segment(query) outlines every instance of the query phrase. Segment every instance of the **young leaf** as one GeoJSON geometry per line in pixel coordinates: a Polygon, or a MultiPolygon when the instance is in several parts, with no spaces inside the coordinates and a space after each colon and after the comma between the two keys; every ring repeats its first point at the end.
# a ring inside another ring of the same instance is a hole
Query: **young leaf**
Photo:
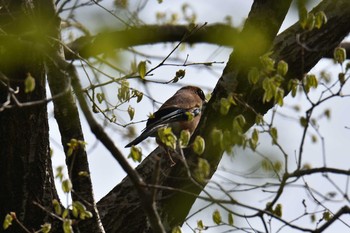
{"type": "Polygon", "coordinates": [[[6,214],[3,224],[3,229],[5,230],[9,228],[12,224],[13,219],[14,219],[12,215],[10,214],[6,214]]]}
{"type": "Polygon", "coordinates": [[[220,101],[220,113],[223,115],[227,115],[227,114],[229,110],[231,105],[230,101],[226,98],[221,98],[220,101]]]}
{"type": "Polygon", "coordinates": [[[25,88],[23,89],[25,89],[25,93],[29,93],[33,91],[34,91],[35,87],[35,80],[30,73],[27,73],[26,79],[24,80],[24,84],[25,88]]]}
{"type": "Polygon", "coordinates": [[[173,228],[171,232],[172,233],[182,233],[181,228],[180,226],[177,226],[173,228]]]}
{"type": "Polygon", "coordinates": [[[62,208],[58,200],[57,199],[53,199],[52,202],[54,208],[55,214],[60,216],[62,213],[62,208]]]}
{"type": "Polygon", "coordinates": [[[203,181],[209,176],[210,172],[210,166],[209,162],[205,159],[199,158],[198,161],[197,167],[194,172],[194,176],[196,177],[198,181],[202,182],[203,181]]]}
{"type": "Polygon", "coordinates": [[[204,139],[201,136],[197,135],[193,143],[193,150],[196,154],[200,155],[204,152],[205,148],[205,143],[204,139]]]}
{"type": "Polygon", "coordinates": [[[213,145],[217,145],[222,143],[223,139],[223,134],[222,130],[215,128],[214,128],[211,133],[211,137],[213,145]]]}
{"type": "Polygon", "coordinates": [[[316,13],[315,16],[315,27],[318,29],[320,29],[323,25],[327,23],[327,18],[326,14],[322,11],[320,11],[316,13]]]}
{"type": "Polygon", "coordinates": [[[198,220],[200,221],[197,221],[197,228],[201,230],[203,230],[205,228],[202,220],[198,220]]]}
{"type": "Polygon", "coordinates": [[[180,136],[179,141],[180,139],[180,144],[182,147],[186,147],[188,145],[190,138],[191,135],[190,134],[189,130],[182,130],[180,136]]]}
{"type": "Polygon", "coordinates": [[[62,182],[62,189],[64,193],[67,193],[71,191],[72,189],[72,184],[70,180],[68,179],[64,180],[62,182]]]}
{"type": "Polygon", "coordinates": [[[274,127],[273,126],[270,130],[270,134],[272,138],[272,143],[275,144],[277,143],[278,133],[276,128],[274,127]]]}
{"type": "Polygon", "coordinates": [[[49,233],[51,229],[51,224],[49,223],[43,223],[45,224],[41,225],[41,232],[45,233],[49,233]]]}
{"type": "Polygon", "coordinates": [[[234,225],[234,221],[233,214],[232,213],[228,213],[228,224],[232,226],[234,225]]]}
{"type": "Polygon", "coordinates": [[[212,215],[212,218],[215,224],[219,225],[222,221],[221,215],[219,211],[217,210],[215,210],[212,215]]]}
{"type": "Polygon", "coordinates": [[[104,93],[97,93],[96,95],[97,99],[100,104],[105,100],[105,96],[104,93]]]}
{"type": "Polygon", "coordinates": [[[132,120],[133,120],[135,113],[135,109],[129,105],[128,110],[127,110],[131,121],[132,120]]]}
{"type": "Polygon", "coordinates": [[[146,74],[146,61],[141,61],[138,65],[138,71],[141,78],[142,79],[144,79],[146,74]]]}
{"type": "Polygon", "coordinates": [[[132,146],[130,152],[129,156],[127,157],[132,158],[133,161],[136,162],[141,162],[142,158],[142,152],[141,148],[134,146],[132,146]]]}
{"type": "Polygon", "coordinates": [[[279,217],[282,217],[282,205],[281,204],[277,204],[275,210],[274,209],[274,214],[279,217]]]}
{"type": "Polygon", "coordinates": [[[342,63],[346,60],[346,50],[344,48],[338,47],[336,49],[335,47],[334,54],[334,59],[336,62],[341,64],[342,63]]]}
{"type": "Polygon", "coordinates": [[[259,81],[260,77],[260,74],[258,69],[254,67],[254,68],[251,69],[248,74],[248,80],[251,84],[255,84],[259,81]]]}
{"type": "Polygon", "coordinates": [[[177,138],[175,134],[172,131],[171,127],[163,127],[165,128],[160,128],[158,131],[158,136],[161,142],[162,143],[166,146],[174,150],[176,149],[177,138]]]}
{"type": "Polygon", "coordinates": [[[64,219],[63,223],[63,227],[64,233],[73,233],[72,222],[72,220],[70,219],[64,219]]]}
{"type": "Polygon", "coordinates": [[[287,74],[288,70],[288,63],[286,63],[286,62],[282,60],[278,62],[277,69],[277,73],[282,76],[285,76],[287,74]]]}

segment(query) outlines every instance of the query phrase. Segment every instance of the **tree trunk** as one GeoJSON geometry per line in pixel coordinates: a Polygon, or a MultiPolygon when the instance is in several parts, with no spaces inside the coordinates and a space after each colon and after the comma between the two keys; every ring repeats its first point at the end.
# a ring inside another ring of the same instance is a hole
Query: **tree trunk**
{"type": "MultiPolygon", "coordinates": [[[[40,54],[30,47],[21,46],[12,41],[2,44],[2,51],[0,55],[0,106],[4,107],[0,112],[0,182],[1,186],[0,193],[0,221],[2,226],[5,215],[14,211],[18,220],[30,231],[38,230],[42,224],[50,220],[47,213],[32,202],[38,202],[48,210],[52,210],[52,199],[58,198],[54,185],[49,143],[49,130],[46,103],[22,107],[16,105],[13,96],[20,102],[25,103],[46,99],[45,76],[43,60],[40,54]],[[31,92],[25,93],[24,79],[30,74],[35,80],[35,89],[31,92]],[[11,108],[6,108],[5,103],[10,95],[10,103],[6,106],[11,108]],[[13,92],[18,89],[18,93],[13,92]]],[[[33,6],[29,0],[18,1],[8,0],[2,2],[0,23],[2,32],[12,36],[23,35],[35,29],[32,19],[33,6]]],[[[13,225],[5,232],[21,232],[25,230],[13,221],[13,225]]]]}

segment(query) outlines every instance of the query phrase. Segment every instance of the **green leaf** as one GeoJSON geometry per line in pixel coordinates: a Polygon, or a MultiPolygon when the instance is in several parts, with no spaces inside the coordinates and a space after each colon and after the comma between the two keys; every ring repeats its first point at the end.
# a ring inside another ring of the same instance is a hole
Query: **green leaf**
{"type": "Polygon", "coordinates": [[[41,225],[41,232],[45,233],[49,233],[51,229],[51,224],[49,223],[43,223],[45,224],[41,225]]]}
{"type": "Polygon", "coordinates": [[[204,182],[210,174],[210,166],[209,162],[205,159],[201,158],[198,158],[198,163],[196,168],[194,172],[194,175],[199,182],[204,182]]]}
{"type": "Polygon", "coordinates": [[[73,233],[72,222],[72,220],[70,219],[64,219],[63,222],[63,227],[64,233],[73,233]]]}
{"type": "Polygon", "coordinates": [[[62,217],[63,219],[67,218],[67,215],[68,217],[70,212],[69,209],[64,209],[63,214],[62,212],[62,217]]]}
{"type": "Polygon", "coordinates": [[[323,214],[323,218],[325,221],[329,221],[331,219],[332,215],[329,211],[325,211],[323,214]]]}
{"type": "Polygon", "coordinates": [[[301,117],[299,121],[302,127],[306,127],[308,124],[308,122],[306,118],[305,117],[301,117]]]}
{"type": "Polygon", "coordinates": [[[58,200],[57,199],[53,199],[52,202],[54,208],[55,214],[60,216],[62,213],[62,208],[58,200]]]}
{"type": "Polygon", "coordinates": [[[126,81],[126,80],[122,80],[124,81],[121,81],[121,85],[119,89],[118,87],[118,97],[119,101],[124,102],[129,100],[130,98],[130,91],[129,82],[126,81]]]}
{"type": "Polygon", "coordinates": [[[249,141],[249,144],[252,150],[255,151],[256,148],[258,143],[259,137],[259,133],[257,129],[254,129],[252,133],[252,135],[249,141]]]}
{"type": "Polygon", "coordinates": [[[84,177],[89,177],[89,173],[86,171],[80,171],[78,174],[79,176],[84,177]]]}
{"type": "Polygon", "coordinates": [[[305,6],[305,3],[302,3],[298,5],[299,21],[300,26],[301,26],[304,30],[306,26],[307,16],[308,15],[307,10],[305,6]]]}
{"type": "Polygon", "coordinates": [[[220,145],[222,143],[223,139],[223,134],[222,130],[215,128],[214,128],[211,133],[211,138],[213,145],[220,145]]]}
{"type": "Polygon", "coordinates": [[[345,75],[345,74],[341,72],[341,73],[338,74],[338,79],[341,85],[344,85],[346,80],[345,75]]]}
{"type": "Polygon", "coordinates": [[[6,214],[3,224],[3,229],[5,230],[9,228],[12,224],[13,219],[14,221],[13,215],[11,212],[10,214],[6,214]]]}
{"type": "Polygon", "coordinates": [[[307,16],[305,27],[305,29],[311,31],[315,26],[315,15],[312,13],[308,13],[307,16]]]}
{"type": "Polygon", "coordinates": [[[141,61],[138,65],[138,72],[142,80],[143,78],[144,80],[146,73],[146,61],[141,61]]]}
{"type": "Polygon", "coordinates": [[[62,182],[62,189],[64,193],[69,193],[72,189],[72,184],[70,180],[68,179],[64,180],[62,182]]]}
{"type": "Polygon", "coordinates": [[[258,113],[256,116],[255,123],[259,125],[259,124],[263,124],[264,123],[263,116],[262,115],[258,113]]]}
{"type": "Polygon", "coordinates": [[[317,88],[318,84],[318,81],[316,75],[312,74],[307,74],[309,75],[306,75],[307,84],[308,86],[313,88],[317,88]]]}
{"type": "Polygon", "coordinates": [[[295,79],[291,79],[288,83],[288,90],[290,90],[292,94],[292,97],[295,97],[296,95],[299,82],[299,80],[295,79]]]}
{"type": "Polygon", "coordinates": [[[189,130],[182,130],[180,134],[179,142],[180,142],[181,147],[186,147],[188,145],[190,138],[191,134],[190,134],[189,130]]]}
{"type": "Polygon", "coordinates": [[[205,148],[205,143],[204,139],[201,136],[197,135],[193,143],[193,150],[196,154],[200,155],[204,152],[205,148]]]}
{"type": "Polygon", "coordinates": [[[162,144],[174,150],[176,149],[177,138],[175,134],[172,131],[171,127],[163,127],[158,130],[158,136],[162,144]]]}
{"type": "Polygon", "coordinates": [[[282,60],[278,62],[277,69],[277,73],[282,76],[285,76],[287,74],[288,70],[288,63],[286,63],[286,62],[282,60]]]}
{"type": "Polygon", "coordinates": [[[284,90],[281,88],[277,88],[275,94],[274,98],[276,103],[280,106],[283,106],[284,90]]]}
{"type": "Polygon", "coordinates": [[[64,174],[63,172],[64,168],[63,166],[59,166],[57,167],[56,168],[56,174],[55,178],[59,178],[60,181],[62,181],[64,174]]]}
{"type": "Polygon", "coordinates": [[[260,77],[260,73],[258,69],[255,67],[251,69],[250,70],[248,74],[248,80],[251,84],[255,84],[259,81],[260,77]]]}
{"type": "Polygon", "coordinates": [[[67,153],[68,158],[70,156],[76,151],[80,148],[84,149],[86,144],[87,144],[87,143],[81,140],[78,140],[74,138],[72,138],[69,143],[67,143],[68,148],[67,153]]]}
{"type": "Polygon", "coordinates": [[[233,129],[238,132],[243,132],[243,129],[246,123],[246,121],[243,115],[241,114],[237,116],[236,116],[233,121],[233,129]]]}
{"type": "Polygon", "coordinates": [[[230,99],[225,98],[221,98],[220,101],[220,113],[223,115],[227,115],[228,112],[230,108],[231,104],[229,100],[230,99]]]}
{"type": "Polygon", "coordinates": [[[274,214],[279,217],[282,217],[282,205],[281,204],[277,204],[275,210],[274,209],[274,214]]]}
{"type": "Polygon", "coordinates": [[[222,221],[221,215],[219,211],[217,210],[215,210],[212,215],[212,218],[215,224],[219,225],[222,221]]]}
{"type": "Polygon", "coordinates": [[[326,14],[322,11],[320,11],[316,13],[315,16],[315,27],[318,29],[320,29],[323,25],[327,23],[327,18],[326,14]]]}
{"type": "Polygon", "coordinates": [[[327,119],[330,119],[331,115],[331,110],[330,109],[326,109],[324,112],[324,116],[325,115],[327,119]]]}
{"type": "Polygon", "coordinates": [[[205,228],[202,220],[198,220],[200,221],[197,221],[197,227],[199,230],[203,230],[205,228]]]}
{"type": "Polygon", "coordinates": [[[128,158],[133,158],[131,159],[135,162],[141,162],[142,158],[142,152],[141,148],[134,146],[132,146],[130,150],[130,154],[129,154],[128,158]]]}
{"type": "Polygon", "coordinates": [[[184,78],[185,74],[186,74],[185,70],[181,69],[177,71],[174,78],[173,78],[172,82],[175,83],[179,81],[180,79],[184,78]]]}
{"type": "Polygon", "coordinates": [[[274,169],[277,173],[278,172],[282,170],[282,162],[280,161],[276,161],[275,163],[274,161],[273,167],[274,165],[274,169]]]}
{"type": "Polygon", "coordinates": [[[277,143],[278,133],[276,128],[274,127],[273,126],[270,130],[270,134],[272,138],[272,143],[275,144],[277,143]]]}
{"type": "Polygon", "coordinates": [[[129,105],[127,112],[128,112],[130,119],[131,120],[133,120],[135,113],[135,109],[131,106],[129,105]]]}
{"type": "Polygon", "coordinates": [[[24,81],[24,85],[25,93],[29,93],[33,91],[34,91],[36,85],[35,80],[30,73],[27,73],[27,75],[24,81]]]}
{"type": "Polygon", "coordinates": [[[136,90],[131,91],[133,92],[133,96],[134,96],[138,99],[136,100],[138,104],[142,99],[143,97],[143,93],[136,90]]]}
{"type": "Polygon", "coordinates": [[[79,214],[79,212],[78,208],[74,205],[72,207],[72,213],[75,218],[78,218],[79,214]]]}
{"type": "Polygon", "coordinates": [[[274,60],[269,56],[273,53],[271,52],[269,52],[265,54],[260,57],[260,63],[261,63],[265,73],[269,73],[273,71],[275,71],[275,60],[274,60]]]}
{"type": "Polygon", "coordinates": [[[104,93],[97,93],[96,95],[97,99],[100,104],[105,100],[105,96],[104,93]]]}
{"type": "Polygon", "coordinates": [[[338,63],[342,64],[346,59],[346,50],[344,48],[338,47],[336,48],[335,48],[333,56],[334,56],[334,60],[338,63]]]}
{"type": "Polygon", "coordinates": [[[181,228],[180,226],[177,226],[173,228],[171,232],[172,233],[182,233],[181,228]]]}
{"type": "Polygon", "coordinates": [[[232,226],[234,225],[234,221],[233,214],[232,213],[228,213],[228,224],[232,226]]]}

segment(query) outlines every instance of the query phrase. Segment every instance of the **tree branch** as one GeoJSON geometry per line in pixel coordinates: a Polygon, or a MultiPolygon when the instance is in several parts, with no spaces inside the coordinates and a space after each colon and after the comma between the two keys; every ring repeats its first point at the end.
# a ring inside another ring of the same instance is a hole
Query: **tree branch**
{"type": "MultiPolygon", "coordinates": [[[[109,52],[114,49],[123,48],[134,46],[149,44],[171,42],[178,42],[183,40],[184,35],[190,34],[194,28],[187,25],[144,25],[146,26],[135,27],[124,30],[101,33],[95,36],[83,36],[68,44],[70,50],[66,49],[65,51],[66,59],[70,60],[78,57],[73,53],[77,53],[82,57],[86,58],[100,54],[100,53],[109,52]]],[[[184,40],[187,43],[211,43],[226,46],[231,46],[233,45],[238,34],[238,30],[230,26],[223,24],[215,24],[203,27],[184,40]]]]}

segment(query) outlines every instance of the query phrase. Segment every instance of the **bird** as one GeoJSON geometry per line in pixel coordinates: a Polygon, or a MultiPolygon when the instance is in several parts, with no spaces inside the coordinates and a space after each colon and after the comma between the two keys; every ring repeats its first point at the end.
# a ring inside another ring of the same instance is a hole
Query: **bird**
{"type": "Polygon", "coordinates": [[[173,133],[177,136],[179,136],[182,130],[188,130],[191,136],[198,124],[200,119],[203,107],[205,103],[205,96],[203,92],[199,87],[193,86],[185,86],[180,89],[161,106],[147,121],[145,129],[143,129],[141,134],[136,138],[125,146],[125,148],[137,145],[144,140],[149,137],[156,137],[159,129],[166,127],[171,127],[173,133]]]}

